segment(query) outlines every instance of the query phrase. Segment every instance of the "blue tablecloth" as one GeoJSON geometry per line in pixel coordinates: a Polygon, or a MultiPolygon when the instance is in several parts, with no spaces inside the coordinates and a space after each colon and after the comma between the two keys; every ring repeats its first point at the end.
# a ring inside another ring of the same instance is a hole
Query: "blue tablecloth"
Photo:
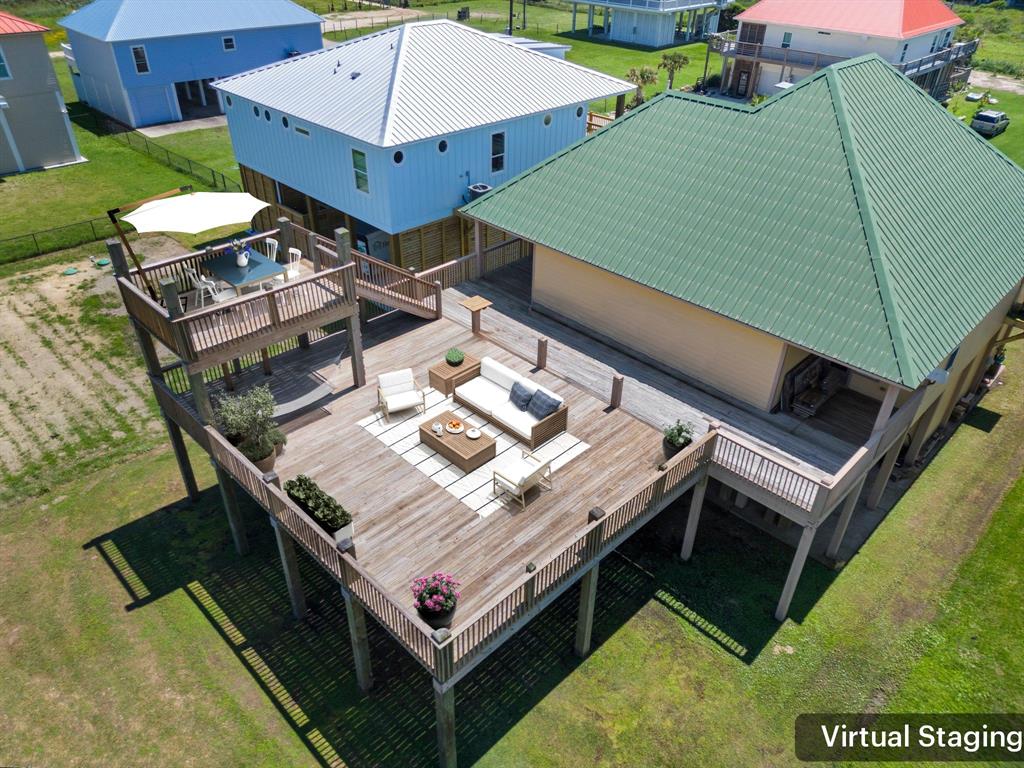
{"type": "Polygon", "coordinates": [[[254,251],[250,251],[248,263],[245,267],[237,266],[235,253],[231,252],[226,252],[202,264],[203,268],[215,276],[237,289],[248,286],[272,280],[274,276],[284,274],[285,268],[281,265],[254,251]]]}

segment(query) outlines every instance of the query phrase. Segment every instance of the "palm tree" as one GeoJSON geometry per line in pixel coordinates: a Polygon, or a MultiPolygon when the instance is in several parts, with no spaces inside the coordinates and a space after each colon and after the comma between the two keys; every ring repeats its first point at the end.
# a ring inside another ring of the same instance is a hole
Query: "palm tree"
{"type": "Polygon", "coordinates": [[[690,62],[687,56],[679,52],[668,52],[663,55],[657,68],[667,70],[668,79],[667,86],[669,90],[673,89],[674,76],[676,72],[687,66],[690,62]]]}
{"type": "Polygon", "coordinates": [[[656,84],[658,79],[657,71],[652,67],[646,66],[636,67],[630,68],[626,75],[626,79],[630,82],[635,85],[637,89],[633,103],[633,106],[638,106],[644,102],[644,86],[656,84]]]}

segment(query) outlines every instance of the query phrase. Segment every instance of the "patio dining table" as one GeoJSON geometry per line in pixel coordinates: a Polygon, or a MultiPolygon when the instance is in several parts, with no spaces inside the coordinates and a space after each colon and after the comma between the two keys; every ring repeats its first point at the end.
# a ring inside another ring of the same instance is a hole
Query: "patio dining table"
{"type": "Polygon", "coordinates": [[[236,262],[236,255],[232,252],[225,252],[202,264],[203,268],[241,293],[242,289],[270,281],[276,276],[285,274],[284,266],[255,251],[250,249],[247,266],[239,267],[236,262]]]}

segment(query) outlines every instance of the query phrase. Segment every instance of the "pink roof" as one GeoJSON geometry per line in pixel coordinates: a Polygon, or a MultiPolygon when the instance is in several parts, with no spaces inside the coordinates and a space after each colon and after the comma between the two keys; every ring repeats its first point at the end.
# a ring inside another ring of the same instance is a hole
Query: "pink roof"
{"type": "Polygon", "coordinates": [[[936,30],[965,23],[940,0],[856,0],[852,2],[840,2],[828,0],[761,0],[735,18],[747,22],[784,25],[899,39],[910,38],[936,30]]]}
{"type": "Polygon", "coordinates": [[[0,11],[0,35],[15,34],[37,32],[44,32],[49,31],[47,27],[34,23],[8,13],[0,11]]]}

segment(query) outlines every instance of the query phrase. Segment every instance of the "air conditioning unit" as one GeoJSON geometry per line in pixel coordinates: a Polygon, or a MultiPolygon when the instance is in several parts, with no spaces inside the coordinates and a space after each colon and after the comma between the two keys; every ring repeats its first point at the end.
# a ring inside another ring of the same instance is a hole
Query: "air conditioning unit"
{"type": "Polygon", "coordinates": [[[476,183],[469,185],[468,190],[469,196],[469,200],[472,201],[491,191],[493,189],[490,185],[483,183],[476,183]]]}

